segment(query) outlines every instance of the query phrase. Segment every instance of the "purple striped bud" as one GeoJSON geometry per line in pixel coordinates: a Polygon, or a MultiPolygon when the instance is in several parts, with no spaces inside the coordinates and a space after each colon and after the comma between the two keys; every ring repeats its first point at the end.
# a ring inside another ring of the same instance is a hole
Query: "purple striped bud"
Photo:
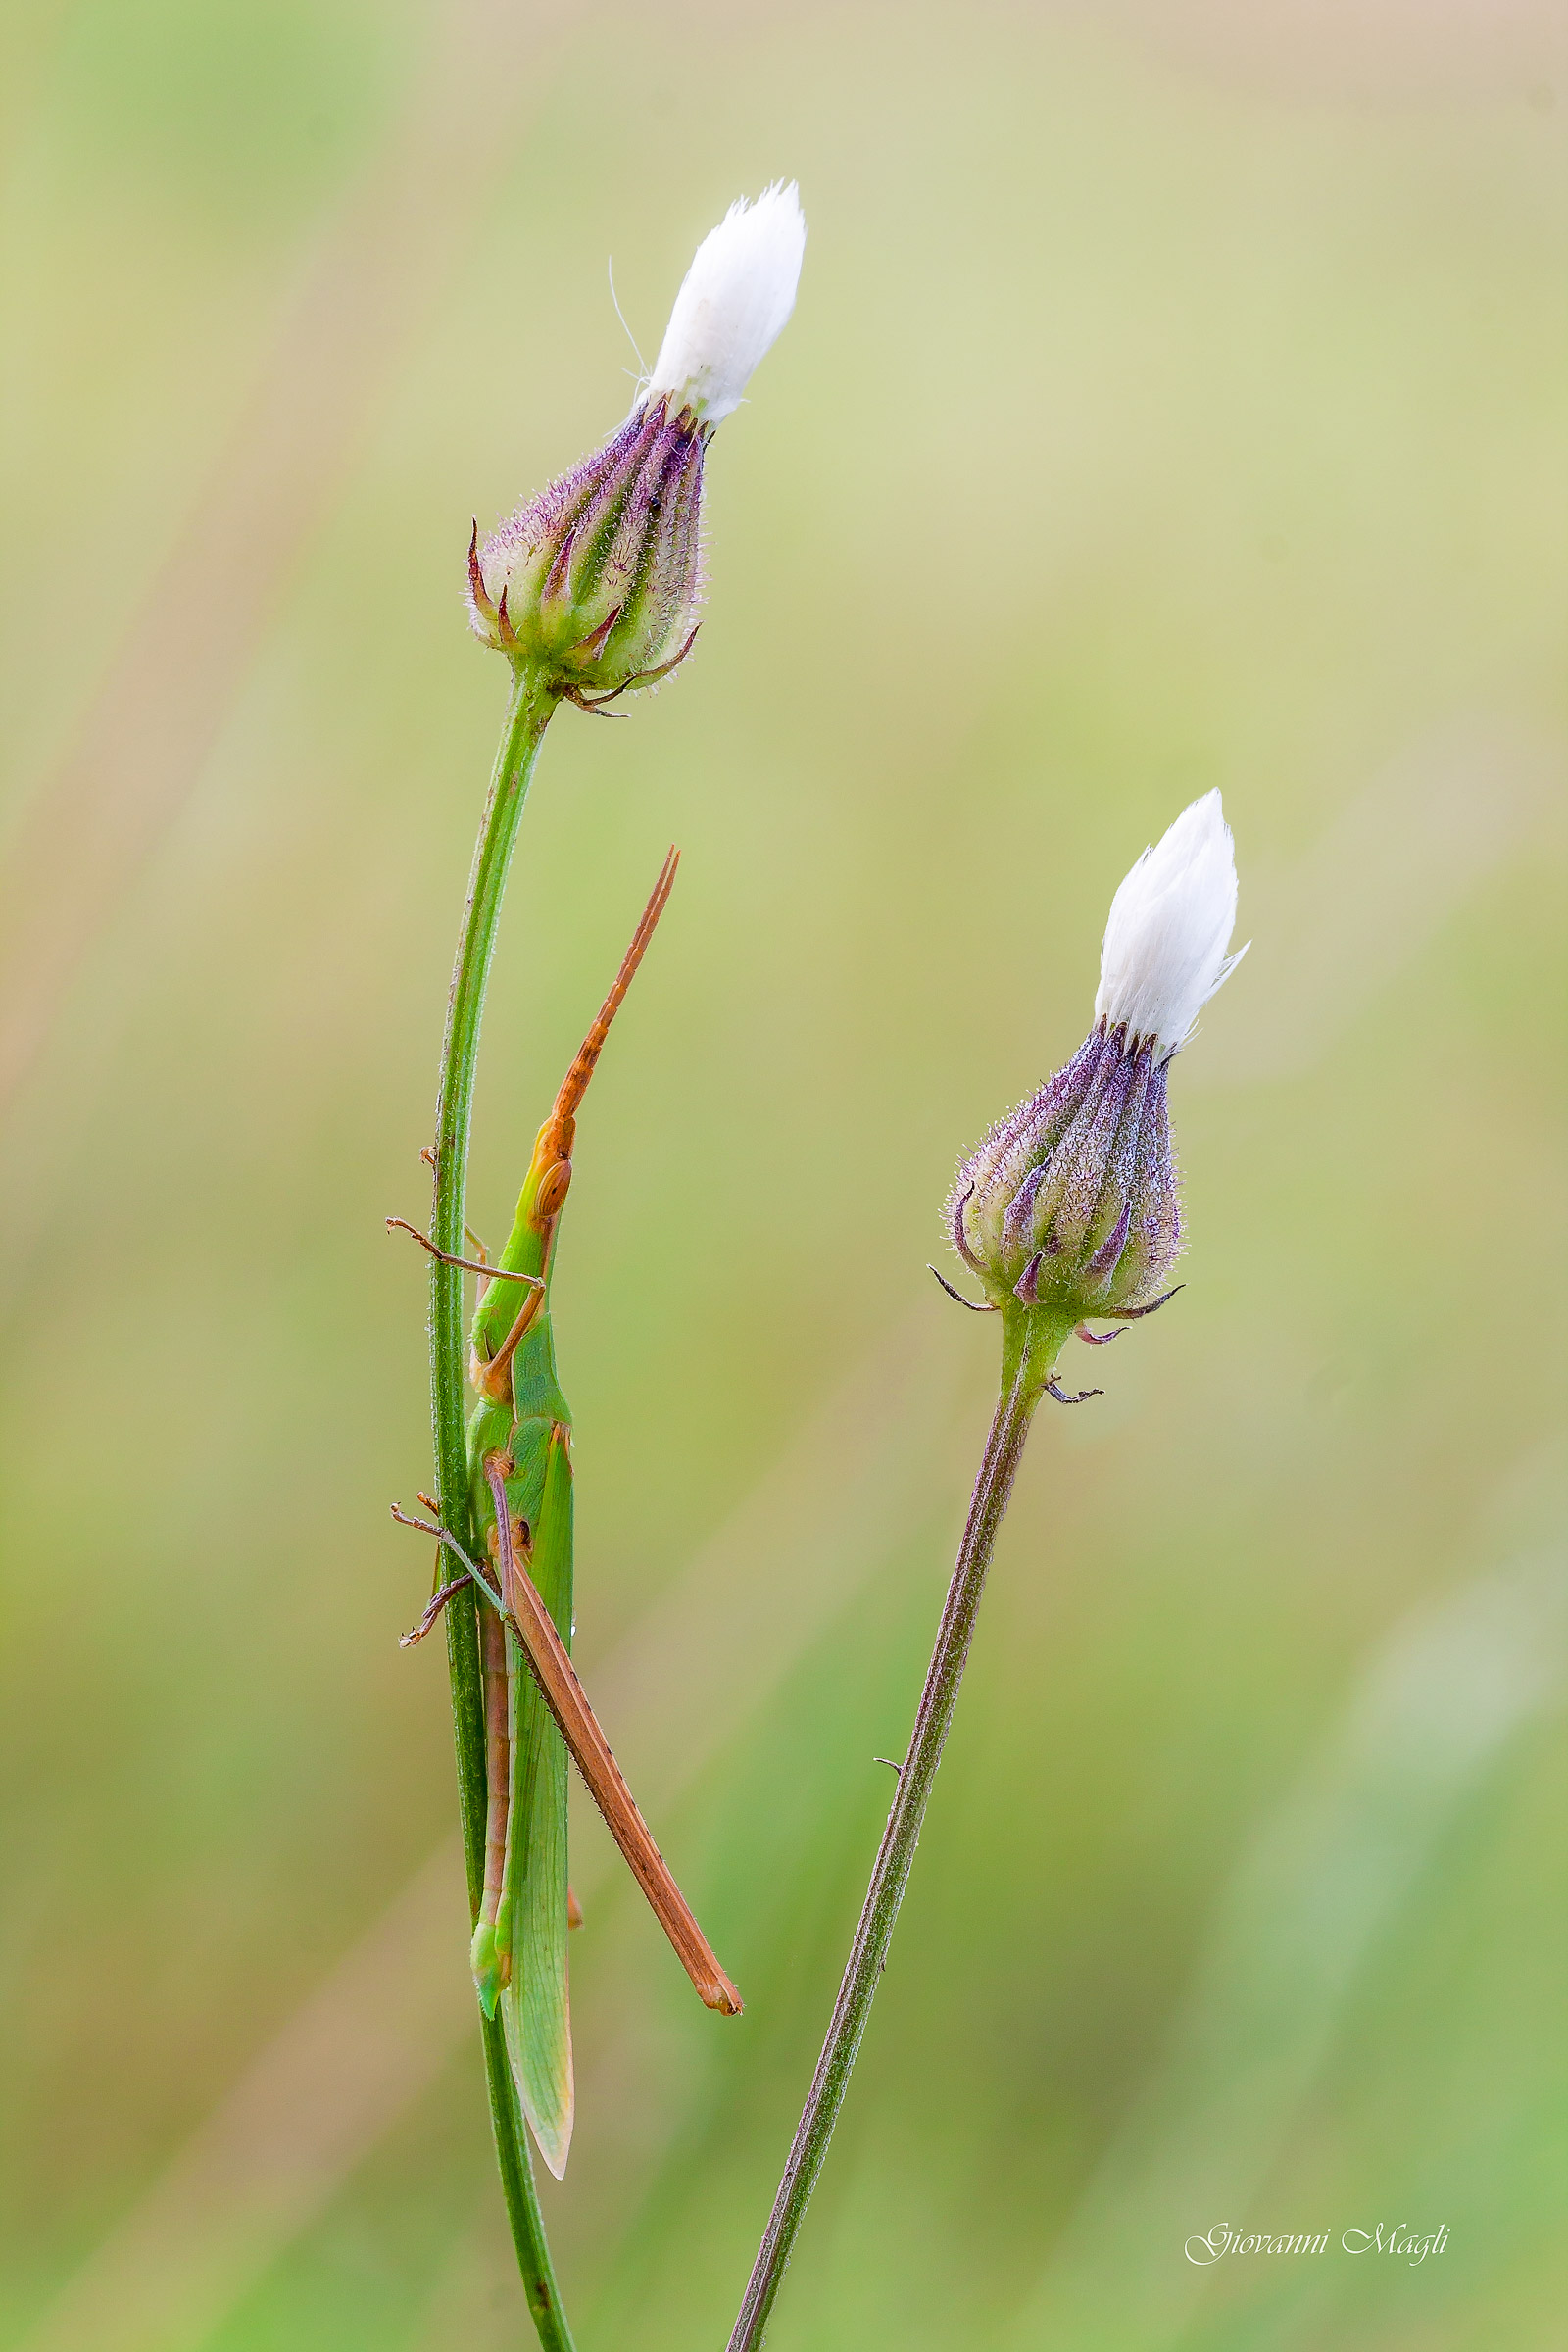
{"type": "Polygon", "coordinates": [[[655,682],[682,660],[696,634],[700,597],[699,534],[704,450],[710,431],[685,409],[670,416],[663,397],[643,402],[605,446],[527,504],[484,542],[470,544],[468,596],[472,626],[484,642],[542,673],[554,691],[577,702],[655,682]]]}
{"type": "Polygon", "coordinates": [[[1070,1321],[1138,1306],[1153,1294],[1177,1255],[1181,1228],[1166,1104],[1167,1059],[1158,1057],[1153,1043],[1101,1021],[1063,1071],[994,1129],[959,1171],[948,1211],[954,1245],[994,1294],[1009,1293],[1026,1306],[1054,1303],[1070,1321]]]}
{"type": "Polygon", "coordinates": [[[689,652],[697,631],[701,591],[700,519],[705,450],[717,424],[739,405],[750,376],[786,322],[794,304],[806,234],[796,188],[774,184],[751,206],[741,199],[701,245],[680,290],[651,378],[631,415],[605,445],[521,509],[480,545],[476,526],[467,561],[471,625],[484,642],[539,675],[549,690],[587,707],[667,675],[689,652]]]}
{"type": "Polygon", "coordinates": [[[992,1305],[1045,1309],[1067,1327],[1089,1316],[1130,1319],[1151,1303],[1180,1251],[1181,1221],[1167,1109],[1168,1065],[1190,1032],[1197,1013],[1240,958],[1226,954],[1235,916],[1236,881],[1231,840],[1216,792],[1190,807],[1154,850],[1147,851],[1117,892],[1105,936],[1096,1024],[1079,1052],[1042,1090],[996,1126],[960,1169],[947,1209],[954,1247],[982,1279],[992,1305]]]}

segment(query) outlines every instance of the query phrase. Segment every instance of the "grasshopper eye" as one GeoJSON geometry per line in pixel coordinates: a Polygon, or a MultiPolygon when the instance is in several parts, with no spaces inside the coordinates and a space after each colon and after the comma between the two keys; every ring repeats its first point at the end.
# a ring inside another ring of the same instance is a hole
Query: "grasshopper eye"
{"type": "Polygon", "coordinates": [[[569,1189],[572,1171],[570,1158],[556,1161],[547,1171],[540,1183],[534,1203],[534,1221],[542,1227],[558,1214],[569,1189]]]}

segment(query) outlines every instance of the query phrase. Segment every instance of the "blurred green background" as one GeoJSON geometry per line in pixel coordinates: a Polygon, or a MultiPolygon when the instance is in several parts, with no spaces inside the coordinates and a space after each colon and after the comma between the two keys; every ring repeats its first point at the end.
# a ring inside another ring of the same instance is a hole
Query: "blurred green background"
{"type": "Polygon", "coordinates": [[[1564,102],[1547,0],[503,7],[495,0],[60,0],[7,18],[4,140],[3,2343],[17,2352],[485,2352],[528,2340],[495,2186],[466,1988],[438,1645],[401,1654],[429,1560],[385,1518],[426,1476],[424,1278],[381,1219],[417,1217],[452,943],[505,674],[467,636],[463,550],[623,414],[636,367],[607,282],[650,355],[690,251],[736,192],[798,174],[811,240],[796,318],[709,469],[710,601],[699,656],[624,724],[553,728],[516,866],[484,1042],[472,1213],[503,1226],[537,1124],[672,839],[684,852],[668,914],[583,1117],[560,1266],[563,1370],[579,1427],[579,1655],[633,1785],[748,2005],[743,2021],[704,2013],[595,1821],[576,1834],[578,2134],[564,2188],[544,2184],[567,2300],[584,2348],[721,2345],[820,2036],[889,1794],[991,1399],[995,1340],[935,1291],[952,1166],[1086,1029],[1111,889],[1194,795],[1223,787],[1254,943],[1172,1089],[1191,1230],[1181,1298],[1095,1361],[1106,1395],[1041,1416],[889,1970],[818,2199],[777,2310],[777,2352],[1459,2352],[1561,2343],[1560,1098],[1565,516],[1564,102]],[[1329,2233],[1323,2255],[1199,2266],[1183,2242],[1215,2227],[1329,2233]],[[1421,2268],[1340,2250],[1340,2233],[1447,2225],[1421,2268]]]}

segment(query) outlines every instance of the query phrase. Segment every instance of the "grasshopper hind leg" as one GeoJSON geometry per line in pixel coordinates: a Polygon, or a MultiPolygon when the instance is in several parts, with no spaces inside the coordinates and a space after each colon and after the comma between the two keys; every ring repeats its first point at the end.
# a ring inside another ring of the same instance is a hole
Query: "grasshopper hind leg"
{"type": "MultiPolygon", "coordinates": [[[[567,1755],[564,1740],[509,1628],[507,1635],[512,1733],[512,1805],[503,1910],[510,1929],[512,1980],[502,1992],[501,2007],[513,2069],[525,2115],[546,2164],[558,2180],[564,2174],[573,2126],[574,2092],[567,1950],[570,1909],[567,1870],[567,1755]]],[[[565,1429],[546,1422],[538,1433],[545,1452],[544,1480],[528,1557],[517,1572],[530,1575],[564,1641],[570,1639],[572,1569],[572,1496],[569,1446],[565,1429]]],[[[514,1456],[521,1452],[525,1435],[520,1427],[512,1440],[514,1456]]]]}

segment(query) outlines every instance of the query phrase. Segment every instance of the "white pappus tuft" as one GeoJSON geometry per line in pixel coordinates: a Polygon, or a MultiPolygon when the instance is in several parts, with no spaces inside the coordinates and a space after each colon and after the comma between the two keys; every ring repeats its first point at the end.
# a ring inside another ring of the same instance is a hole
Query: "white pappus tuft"
{"type": "Polygon", "coordinates": [[[716,425],[739,406],[752,373],[780,333],[794,309],[807,230],[796,184],[773,183],[752,204],[739,198],[699,248],[677,295],[666,331],[646,390],[649,397],[664,396],[672,414],[686,407],[706,425],[716,425]]]}
{"type": "Polygon", "coordinates": [[[1236,915],[1238,888],[1231,832],[1224,820],[1217,788],[1189,806],[1156,845],[1146,850],[1115,892],[1104,936],[1096,1015],[1112,1029],[1124,1023],[1129,1037],[1154,1040],[1165,1056],[1176,1052],[1189,1036],[1200,1009],[1229,975],[1246,950],[1227,955],[1236,915]]]}

